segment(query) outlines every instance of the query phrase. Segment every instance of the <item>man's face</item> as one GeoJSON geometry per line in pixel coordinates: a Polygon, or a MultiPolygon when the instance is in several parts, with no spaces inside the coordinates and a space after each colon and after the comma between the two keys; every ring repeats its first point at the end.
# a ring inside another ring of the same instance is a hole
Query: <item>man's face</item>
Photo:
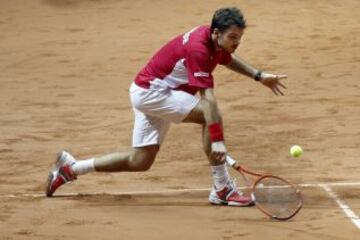
{"type": "Polygon", "coordinates": [[[217,46],[223,49],[229,53],[233,53],[237,48],[240,43],[241,38],[244,32],[244,28],[242,28],[235,26],[233,26],[231,27],[222,33],[220,32],[217,33],[217,46]]]}

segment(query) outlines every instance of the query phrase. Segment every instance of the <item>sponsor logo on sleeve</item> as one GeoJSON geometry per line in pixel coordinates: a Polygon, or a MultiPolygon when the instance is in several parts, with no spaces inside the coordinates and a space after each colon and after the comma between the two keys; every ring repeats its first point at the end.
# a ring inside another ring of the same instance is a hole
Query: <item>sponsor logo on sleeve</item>
{"type": "Polygon", "coordinates": [[[182,42],[184,46],[189,40],[191,33],[195,31],[199,26],[198,26],[194,28],[188,32],[183,35],[183,41],[182,42]]]}
{"type": "Polygon", "coordinates": [[[205,72],[194,72],[194,77],[209,77],[209,73],[205,72]]]}

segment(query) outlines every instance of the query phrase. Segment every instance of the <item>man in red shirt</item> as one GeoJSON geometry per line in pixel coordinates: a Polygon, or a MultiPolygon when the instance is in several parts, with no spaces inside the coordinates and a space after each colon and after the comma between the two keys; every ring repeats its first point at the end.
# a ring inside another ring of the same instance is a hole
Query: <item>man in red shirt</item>
{"type": "Polygon", "coordinates": [[[210,203],[218,205],[245,206],[252,205],[253,201],[250,197],[245,196],[238,190],[229,175],[225,162],[227,151],[224,141],[222,123],[213,89],[214,83],[212,72],[218,64],[226,65],[229,69],[254,79],[270,89],[277,95],[284,95],[279,87],[286,88],[278,81],[287,76],[265,73],[255,68],[233,54],[238,46],[246,28],[246,22],[240,10],[236,8],[223,8],[216,11],[213,17],[211,26],[198,26],[186,33],[176,37],[166,44],[153,56],[145,67],[139,72],[130,88],[130,96],[135,118],[133,134],[133,152],[118,152],[104,156],[81,161],[75,160],[73,156],[64,151],[60,153],[53,169],[49,174],[46,195],[50,198],[57,188],[67,182],[75,180],[78,176],[92,171],[107,172],[136,171],[147,171],[153,163],[166,134],[171,122],[177,123],[188,122],[200,124],[203,129],[203,142],[204,150],[211,165],[214,183],[209,198],[210,203]],[[199,97],[194,95],[199,92],[199,97]]]}

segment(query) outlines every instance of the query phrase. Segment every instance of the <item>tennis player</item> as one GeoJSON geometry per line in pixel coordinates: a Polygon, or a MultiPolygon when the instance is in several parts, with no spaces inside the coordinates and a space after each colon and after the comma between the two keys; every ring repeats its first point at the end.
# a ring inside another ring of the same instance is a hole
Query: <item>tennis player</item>
{"type": "Polygon", "coordinates": [[[60,186],[68,182],[73,181],[79,176],[93,171],[102,172],[136,172],[149,170],[154,161],[171,123],[189,122],[199,124],[203,130],[203,147],[212,169],[213,185],[209,197],[209,202],[216,205],[247,206],[254,204],[252,199],[238,190],[229,174],[225,161],[227,150],[224,139],[222,122],[214,91],[214,79],[212,73],[218,64],[224,65],[235,72],[245,75],[257,81],[262,85],[269,88],[277,95],[284,95],[280,88],[286,88],[279,80],[287,77],[284,75],[277,75],[264,72],[250,65],[240,58],[234,55],[246,28],[246,22],[241,11],[237,7],[219,9],[214,13],[211,25],[198,26],[189,31],[174,38],[157,51],[144,68],[138,73],[130,87],[130,98],[134,113],[134,125],[131,152],[117,152],[107,155],[86,160],[77,160],[69,153],[64,151],[59,154],[53,168],[49,174],[46,190],[46,195],[50,198],[60,186]]]}

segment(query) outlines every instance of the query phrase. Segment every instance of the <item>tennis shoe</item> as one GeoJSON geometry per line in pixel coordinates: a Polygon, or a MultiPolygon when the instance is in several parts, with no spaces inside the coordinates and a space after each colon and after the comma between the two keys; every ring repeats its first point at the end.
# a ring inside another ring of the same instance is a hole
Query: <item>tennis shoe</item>
{"type": "Polygon", "coordinates": [[[45,191],[47,197],[52,197],[52,196],[57,189],[61,186],[65,184],[73,181],[77,179],[77,178],[71,167],[76,161],[72,155],[65,151],[61,151],[58,155],[57,159],[53,167],[52,171],[49,172],[49,174],[45,191]]]}
{"type": "Polygon", "coordinates": [[[235,181],[229,181],[225,187],[223,189],[219,190],[216,189],[214,185],[212,188],[209,197],[209,202],[214,205],[220,205],[237,206],[241,207],[252,206],[254,205],[254,200],[250,197],[242,195],[244,194],[239,190],[238,190],[234,182],[235,181]]]}

